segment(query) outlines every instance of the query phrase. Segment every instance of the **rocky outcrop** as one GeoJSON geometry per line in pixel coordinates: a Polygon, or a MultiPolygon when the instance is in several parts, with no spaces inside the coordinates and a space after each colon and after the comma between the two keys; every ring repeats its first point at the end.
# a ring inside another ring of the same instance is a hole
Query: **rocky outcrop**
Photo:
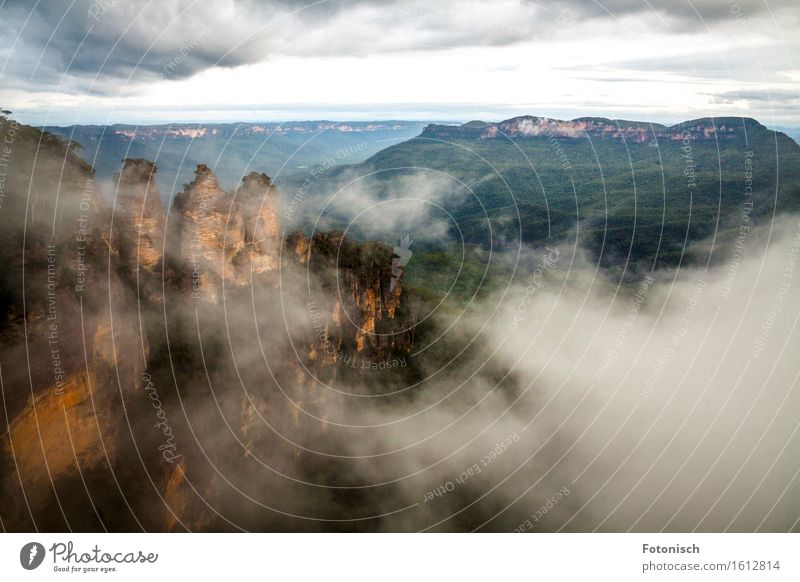
{"type": "Polygon", "coordinates": [[[160,278],[156,276],[160,269],[163,254],[166,216],[155,177],[158,168],[151,162],[143,159],[125,159],[121,171],[115,177],[116,188],[113,211],[113,230],[115,242],[120,252],[120,262],[146,291],[151,298],[160,297],[160,278]]]}
{"type": "Polygon", "coordinates": [[[241,186],[234,194],[226,192],[220,185],[214,172],[205,165],[199,165],[195,173],[195,179],[175,199],[174,235],[180,265],[183,269],[184,278],[190,281],[192,297],[218,303],[224,284],[240,287],[251,284],[254,277],[276,270],[280,243],[277,214],[277,194],[268,177],[263,174],[252,173],[245,177],[241,186]]]}
{"type": "Polygon", "coordinates": [[[298,231],[289,234],[284,242],[284,248],[287,253],[287,257],[291,258],[298,263],[302,265],[307,263],[309,259],[309,253],[311,245],[311,240],[303,233],[298,231]]]}
{"type": "Polygon", "coordinates": [[[413,313],[399,311],[403,290],[402,281],[393,276],[393,248],[388,245],[372,242],[359,243],[349,240],[340,232],[318,232],[311,239],[295,236],[286,240],[289,254],[317,275],[322,282],[323,293],[315,300],[315,312],[318,316],[314,324],[317,335],[324,339],[335,338],[335,349],[317,342],[312,351],[312,359],[330,362],[342,359],[342,352],[368,355],[373,361],[382,361],[396,354],[407,353],[413,344],[414,322],[413,313]]]}
{"type": "MultiPolygon", "coordinates": [[[[254,275],[277,270],[281,243],[281,235],[278,218],[278,201],[277,192],[267,174],[252,172],[244,178],[236,194],[236,203],[243,216],[244,240],[247,249],[246,262],[254,275]]],[[[248,282],[248,272],[244,272],[244,283],[248,282]]]]}

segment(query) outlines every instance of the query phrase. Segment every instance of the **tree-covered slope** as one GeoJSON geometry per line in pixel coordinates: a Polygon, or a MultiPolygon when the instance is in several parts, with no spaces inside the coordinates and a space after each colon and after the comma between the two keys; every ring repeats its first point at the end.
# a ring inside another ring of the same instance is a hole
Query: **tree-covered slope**
{"type": "MultiPolygon", "coordinates": [[[[786,135],[771,130],[749,118],[705,118],[670,126],[596,118],[563,121],[525,116],[495,124],[472,122],[459,126],[429,125],[418,137],[383,150],[362,163],[333,173],[330,178],[316,185],[315,193],[326,200],[346,184],[362,178],[378,197],[391,190],[391,181],[408,174],[435,176],[450,182],[452,190],[440,202],[453,217],[449,240],[504,250],[517,247],[519,243],[535,244],[576,236],[606,268],[635,263],[637,268],[672,265],[691,259],[685,253],[691,243],[745,226],[770,220],[773,214],[796,209],[800,200],[800,147],[786,135]]],[[[706,260],[710,257],[692,256],[691,260],[706,260]]],[[[348,221],[342,213],[336,219],[348,221]]]]}

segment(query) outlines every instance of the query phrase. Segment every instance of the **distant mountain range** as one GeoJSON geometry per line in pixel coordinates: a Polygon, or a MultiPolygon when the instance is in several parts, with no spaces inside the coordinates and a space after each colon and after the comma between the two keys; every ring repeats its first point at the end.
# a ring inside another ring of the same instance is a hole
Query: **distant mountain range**
{"type": "MultiPolygon", "coordinates": [[[[313,222],[323,207],[326,227],[349,226],[353,214],[327,202],[355,184],[382,199],[404,195],[395,186],[411,175],[449,181],[451,191],[436,201],[451,218],[443,245],[466,243],[485,249],[517,249],[520,243],[541,244],[560,239],[578,240],[602,266],[631,271],[715,259],[732,250],[737,229],[770,220],[775,213],[800,208],[800,146],[784,133],[773,131],[751,118],[704,118],[668,126],[643,122],[586,117],[566,121],[525,115],[496,123],[473,121],[459,126],[431,124],[413,139],[389,147],[357,165],[339,167],[312,185],[303,205],[313,222]],[[702,257],[693,242],[710,241],[702,257]]],[[[416,253],[411,268],[421,268],[426,227],[418,226],[416,253]]],[[[362,227],[364,239],[397,236],[376,232],[371,223],[362,227]]]]}
{"type": "Polygon", "coordinates": [[[329,121],[265,123],[81,126],[46,128],[51,132],[82,145],[82,156],[95,167],[99,180],[111,180],[125,158],[144,158],[156,163],[158,184],[165,201],[194,179],[194,170],[199,163],[210,163],[224,187],[233,187],[254,168],[269,174],[278,186],[288,228],[347,229],[350,236],[394,243],[406,233],[416,240],[409,281],[417,274],[427,278],[451,261],[450,245],[462,241],[475,249],[509,250],[523,244],[540,244],[566,237],[578,240],[602,266],[631,271],[719,258],[742,221],[769,221],[773,213],[800,208],[800,146],[783,132],[773,131],[752,118],[703,118],[672,125],[591,117],[563,120],[521,115],[501,122],[473,121],[459,125],[402,121],[341,122],[329,121]],[[434,217],[399,211],[392,221],[383,216],[352,221],[369,203],[405,197],[424,198],[428,179],[447,182],[438,213],[449,213],[445,230],[433,227],[434,217]],[[710,240],[706,257],[697,257],[697,241],[710,240]],[[425,256],[437,258],[427,269],[425,256]]]}
{"type": "Polygon", "coordinates": [[[144,158],[156,163],[162,193],[166,196],[182,190],[183,184],[192,181],[194,170],[199,163],[213,163],[220,181],[228,187],[234,187],[253,169],[266,172],[279,183],[288,175],[306,172],[313,166],[323,164],[327,166],[346,163],[356,163],[391,145],[418,135],[428,122],[391,120],[360,122],[310,121],[275,123],[183,124],[153,125],[83,125],[41,128],[61,137],[78,143],[84,148],[81,155],[94,167],[100,180],[109,180],[121,169],[124,158],[144,158]]]}

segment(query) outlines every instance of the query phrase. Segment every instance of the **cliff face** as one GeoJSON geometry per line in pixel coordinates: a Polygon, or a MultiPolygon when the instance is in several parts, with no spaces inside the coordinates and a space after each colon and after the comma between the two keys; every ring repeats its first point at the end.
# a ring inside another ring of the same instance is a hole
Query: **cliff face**
{"type": "Polygon", "coordinates": [[[391,246],[379,243],[356,243],[347,239],[339,232],[329,233],[316,233],[311,240],[292,242],[294,257],[307,257],[308,269],[320,274],[324,291],[318,300],[325,317],[320,319],[328,336],[340,338],[342,347],[356,353],[366,352],[376,360],[384,360],[392,354],[407,352],[413,344],[414,315],[407,313],[398,314],[402,293],[402,281],[392,282],[393,250],[391,246]],[[298,249],[308,249],[297,253],[298,249]]]}
{"type": "MultiPolygon", "coordinates": [[[[126,423],[123,411],[134,398],[146,355],[136,334],[130,327],[134,322],[119,318],[113,328],[109,318],[93,316],[84,319],[85,328],[58,323],[58,336],[53,334],[50,324],[46,324],[45,340],[36,338],[27,346],[31,349],[30,370],[39,370],[41,374],[32,375],[29,384],[23,374],[8,375],[6,385],[7,392],[24,393],[27,384],[27,396],[14,411],[2,441],[2,451],[8,466],[14,468],[6,474],[6,499],[13,502],[2,512],[6,527],[28,530],[34,526],[61,529],[67,523],[90,524],[95,520],[92,514],[78,515],[87,508],[81,503],[65,508],[63,513],[57,510],[59,500],[72,498],[75,477],[112,471],[122,457],[126,423]]],[[[59,311],[61,319],[69,312],[67,302],[63,301],[59,311]]],[[[4,370],[12,370],[14,365],[4,356],[4,370]]],[[[30,329],[35,337],[41,333],[40,325],[34,325],[30,329]]],[[[24,365],[17,364],[19,372],[25,372],[24,365]]],[[[76,324],[80,322],[79,314],[75,313],[76,324]]]]}
{"type": "Polygon", "coordinates": [[[125,406],[134,396],[138,378],[149,353],[148,339],[140,334],[131,306],[136,304],[130,290],[118,274],[119,247],[110,238],[111,213],[99,192],[91,169],[77,158],[69,145],[31,128],[18,125],[5,194],[0,252],[7,269],[3,282],[3,313],[0,353],[4,415],[0,415],[0,511],[5,528],[13,530],[65,529],[68,523],[87,528],[100,527],[96,513],[86,511],[83,501],[91,494],[98,496],[92,477],[114,468],[125,432],[125,406]],[[78,501],[70,505],[78,480],[82,483],[78,501]]]}

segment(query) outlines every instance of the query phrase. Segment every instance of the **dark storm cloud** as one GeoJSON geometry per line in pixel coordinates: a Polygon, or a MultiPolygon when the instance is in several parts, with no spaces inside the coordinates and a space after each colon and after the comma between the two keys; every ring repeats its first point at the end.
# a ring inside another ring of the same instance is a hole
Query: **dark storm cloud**
{"type": "Polygon", "coordinates": [[[122,79],[131,75],[164,74],[165,67],[170,78],[184,78],[212,66],[234,66],[259,62],[273,54],[312,56],[332,56],[449,46],[491,45],[513,43],[525,38],[523,29],[511,26],[521,16],[532,17],[537,9],[515,2],[472,6],[481,14],[481,25],[470,19],[454,3],[444,3],[433,9],[414,1],[378,2],[374,0],[275,0],[268,2],[249,0],[168,0],[156,2],[149,0],[75,0],[72,4],[12,2],[0,9],[3,17],[2,40],[5,47],[13,47],[6,66],[19,76],[51,83],[65,72],[77,76],[104,75],[122,79]]]}
{"type": "Polygon", "coordinates": [[[39,3],[32,10],[30,4],[14,2],[3,8],[2,42],[5,47],[15,46],[7,55],[6,74],[50,85],[58,84],[65,75],[85,78],[104,77],[119,79],[154,76],[187,77],[213,65],[234,66],[258,60],[264,55],[240,36],[231,34],[232,27],[243,28],[240,23],[245,17],[238,2],[122,2],[118,0],[77,0],[71,4],[39,3]]]}

